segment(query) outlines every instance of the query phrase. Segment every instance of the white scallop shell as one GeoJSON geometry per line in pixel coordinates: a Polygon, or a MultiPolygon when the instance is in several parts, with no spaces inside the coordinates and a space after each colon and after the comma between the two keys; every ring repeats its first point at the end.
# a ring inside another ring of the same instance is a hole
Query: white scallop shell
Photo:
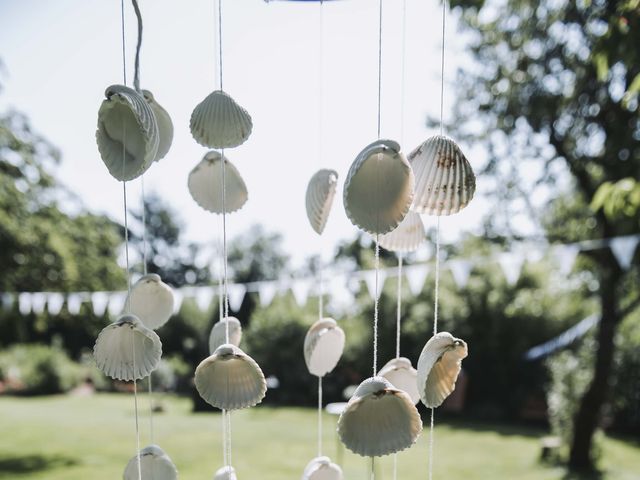
{"type": "Polygon", "coordinates": [[[303,473],[302,480],[343,480],[343,473],[341,468],[336,464],[331,462],[329,458],[325,456],[313,458],[306,466],[303,473]]]}
{"type": "Polygon", "coordinates": [[[404,253],[412,252],[418,249],[426,240],[425,228],[420,215],[414,212],[409,211],[403,220],[396,229],[379,237],[379,245],[389,251],[404,253]]]}
{"type": "Polygon", "coordinates": [[[472,199],[476,188],[475,176],[471,166],[459,147],[451,138],[438,135],[430,138],[409,154],[408,158],[414,172],[416,181],[412,210],[420,213],[439,216],[455,214],[467,206],[472,199]]]}
{"type": "Polygon", "coordinates": [[[199,364],[195,372],[195,385],[201,397],[208,403],[217,408],[229,410],[239,409],[253,406],[261,402],[266,392],[266,382],[262,371],[256,362],[239,348],[230,344],[222,344],[214,353],[199,364]]]}
{"type": "Polygon", "coordinates": [[[229,325],[229,343],[236,346],[239,346],[242,336],[242,330],[241,325],[238,319],[230,316],[215,323],[211,330],[209,338],[209,350],[212,355],[219,346],[226,343],[226,325],[229,325]]]}
{"type": "Polygon", "coordinates": [[[230,148],[238,146],[247,140],[252,130],[252,121],[248,112],[238,104],[225,92],[218,90],[208,95],[201,103],[196,106],[192,113],[190,121],[190,127],[193,138],[201,145],[211,148],[230,148]]]}
{"type": "Polygon", "coordinates": [[[396,142],[389,140],[377,140],[361,151],[352,164],[344,184],[344,205],[347,216],[354,225],[371,234],[383,234],[391,231],[397,227],[407,214],[413,198],[414,176],[411,167],[396,142]]]}
{"type": "MultiPolygon", "coordinates": [[[[223,213],[222,196],[222,170],[223,166],[222,155],[215,151],[209,151],[190,173],[188,179],[188,187],[192,197],[198,205],[208,211],[219,214],[223,213]]],[[[225,175],[225,212],[230,213],[239,210],[246,202],[248,198],[247,188],[237,168],[225,157],[224,161],[225,175]]]]}
{"type": "Polygon", "coordinates": [[[128,314],[122,316],[115,322],[105,327],[98,336],[94,348],[94,355],[98,368],[109,377],[125,381],[137,380],[146,377],[158,366],[162,352],[161,342],[157,334],[143,325],[141,321],[133,315],[128,314]]]}
{"type": "Polygon", "coordinates": [[[399,357],[391,360],[379,371],[378,375],[385,378],[395,387],[407,393],[415,405],[420,401],[420,395],[417,386],[417,371],[413,367],[410,360],[404,357],[399,357]]]}
{"type": "Polygon", "coordinates": [[[338,175],[336,171],[328,169],[321,169],[313,175],[307,187],[306,196],[306,210],[309,221],[312,227],[318,234],[322,234],[329,216],[336,190],[338,175]]]}
{"type": "Polygon", "coordinates": [[[461,369],[461,362],[468,354],[467,344],[463,340],[455,338],[448,332],[439,332],[428,341],[423,349],[419,358],[417,372],[417,385],[422,402],[429,408],[435,408],[441,405],[446,398],[455,390],[455,383],[461,369]]]}
{"type": "Polygon", "coordinates": [[[345,341],[345,335],[342,329],[337,325],[336,321],[330,318],[324,318],[315,322],[308,330],[304,342],[304,356],[307,367],[311,374],[320,377],[322,377],[333,370],[337,364],[343,352],[345,341]]]}
{"type": "Polygon", "coordinates": [[[234,468],[230,466],[224,466],[217,470],[214,476],[214,480],[238,480],[234,468]]]}
{"type": "Polygon", "coordinates": [[[409,448],[416,440],[422,429],[422,424],[418,411],[407,393],[394,387],[389,381],[382,377],[377,376],[369,378],[361,383],[338,420],[338,433],[343,444],[350,450],[362,456],[383,456],[409,448]]]}
{"type": "Polygon", "coordinates": [[[172,290],[168,285],[162,282],[160,276],[156,274],[148,274],[140,278],[133,286],[131,290],[130,305],[131,313],[138,317],[146,327],[154,330],[159,328],[167,322],[173,313],[174,305],[174,299],[172,290]]]}
{"type": "MultiPolygon", "coordinates": [[[[178,471],[169,456],[157,445],[150,445],[140,451],[140,463],[142,476],[141,480],[178,480],[178,471]]],[[[128,463],[124,471],[123,480],[139,480],[137,463],[138,459],[136,454],[128,463]]]]}
{"type": "Polygon", "coordinates": [[[152,110],[143,97],[134,90],[122,85],[112,85],[105,90],[106,99],[102,102],[98,114],[98,122],[96,134],[97,145],[102,159],[112,176],[120,181],[128,181],[134,179],[146,171],[154,160],[158,149],[159,139],[158,125],[152,110]]]}
{"type": "Polygon", "coordinates": [[[171,146],[174,133],[174,129],[172,121],[168,113],[155,99],[152,93],[147,90],[142,90],[142,94],[154,113],[158,127],[159,135],[159,142],[157,152],[155,157],[155,161],[158,161],[166,156],[171,146]]]}

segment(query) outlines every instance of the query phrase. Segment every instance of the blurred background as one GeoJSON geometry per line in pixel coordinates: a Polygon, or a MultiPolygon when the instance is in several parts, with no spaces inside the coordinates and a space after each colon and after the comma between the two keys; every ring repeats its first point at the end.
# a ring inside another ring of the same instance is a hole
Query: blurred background
{"type": "MultiPolygon", "coordinates": [[[[436,413],[435,474],[437,478],[640,479],[640,252],[640,1],[603,1],[452,0],[447,7],[444,131],[459,142],[477,174],[478,191],[470,207],[441,221],[440,327],[467,341],[470,350],[455,392],[436,413]]],[[[98,333],[123,310],[125,286],[122,186],[108,175],[95,146],[96,114],[106,86],[123,81],[120,2],[29,1],[0,3],[0,478],[41,479],[118,478],[135,449],[132,385],[109,380],[95,368],[91,351],[98,333]]],[[[271,386],[262,405],[233,415],[234,464],[240,478],[295,479],[315,453],[316,379],[308,374],[302,355],[304,335],[317,316],[320,266],[323,270],[326,310],[347,333],[344,356],[324,384],[326,403],[344,402],[352,386],[369,376],[372,348],[374,250],[371,239],[349,224],[342,203],[342,180],[359,150],[376,138],[378,2],[359,0],[312,2],[237,0],[223,6],[225,89],[253,115],[255,131],[247,144],[227,153],[248,183],[249,203],[228,218],[231,311],[243,324],[242,348],[260,364],[271,386]],[[325,234],[319,238],[308,225],[303,207],[307,180],[320,167],[337,169],[341,181],[325,234]]],[[[218,315],[222,220],[201,210],[187,193],[186,177],[205,152],[187,132],[191,109],[216,86],[214,2],[141,2],[145,27],[140,80],[171,113],[176,130],[172,151],[145,175],[145,198],[139,180],[129,183],[129,223],[134,279],[142,273],[142,215],[147,221],[147,268],[176,289],[176,315],[158,331],[163,343],[162,366],[153,373],[154,399],[141,399],[141,440],[148,441],[147,411],[154,409],[155,438],[177,465],[183,479],[210,477],[222,463],[220,416],[200,400],[192,382],[194,368],[208,353],[208,334],[218,315]]],[[[407,153],[438,130],[440,99],[441,2],[384,1],[382,59],[382,136],[398,139],[407,153]]],[[[431,332],[433,315],[435,218],[424,217],[429,243],[403,260],[401,353],[415,363],[431,332]]],[[[397,256],[381,250],[380,355],[383,364],[395,355],[397,256]]],[[[369,462],[342,449],[335,436],[335,415],[324,415],[325,452],[344,467],[346,478],[366,477],[369,462]]],[[[398,456],[400,478],[426,478],[426,432],[414,447],[398,456]]],[[[127,76],[131,80],[136,31],[132,8],[125,4],[127,76]]],[[[377,478],[392,478],[392,458],[378,462],[377,478]]]]}

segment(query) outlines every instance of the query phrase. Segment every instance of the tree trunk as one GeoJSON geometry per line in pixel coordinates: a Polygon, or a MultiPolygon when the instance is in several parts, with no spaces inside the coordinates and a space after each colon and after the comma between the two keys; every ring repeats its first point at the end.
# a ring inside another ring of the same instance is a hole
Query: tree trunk
{"type": "Polygon", "coordinates": [[[577,414],[574,420],[574,432],[569,461],[569,468],[574,471],[594,471],[595,465],[592,450],[593,436],[600,420],[601,412],[609,391],[613,357],[615,348],[614,337],[618,322],[617,299],[617,287],[620,277],[620,271],[616,261],[612,256],[610,252],[606,252],[605,258],[600,264],[601,271],[599,292],[601,305],[601,317],[597,334],[597,349],[596,353],[593,379],[583,397],[577,414]]]}

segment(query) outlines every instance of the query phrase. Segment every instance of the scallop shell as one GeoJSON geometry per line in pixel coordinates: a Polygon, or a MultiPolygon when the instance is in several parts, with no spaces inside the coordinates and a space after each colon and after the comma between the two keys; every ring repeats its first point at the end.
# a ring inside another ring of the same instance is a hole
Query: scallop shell
{"type": "Polygon", "coordinates": [[[134,90],[122,85],[112,85],[105,90],[106,99],[102,102],[98,114],[98,127],[96,133],[96,139],[101,158],[107,167],[111,175],[119,181],[129,181],[139,176],[149,168],[156,156],[159,142],[159,135],[158,126],[152,110],[143,97],[134,90]]]}
{"type": "Polygon", "coordinates": [[[352,164],[344,185],[344,205],[347,216],[354,225],[371,234],[383,234],[391,231],[397,227],[407,214],[413,198],[414,176],[411,167],[396,142],[389,140],[377,140],[361,151],[352,164]]]}
{"type": "Polygon", "coordinates": [[[94,348],[94,355],[98,368],[109,377],[125,381],[137,380],[148,376],[158,365],[162,352],[161,342],[157,334],[143,325],[141,321],[133,315],[127,314],[122,316],[115,322],[104,328],[98,336],[94,348]]]}
{"type": "Polygon", "coordinates": [[[328,169],[321,169],[313,175],[307,187],[306,196],[306,209],[309,222],[316,233],[322,234],[329,216],[336,190],[337,185],[338,175],[336,171],[328,169]]]}
{"type": "Polygon", "coordinates": [[[333,370],[337,364],[343,352],[345,341],[345,335],[342,329],[337,325],[336,321],[330,318],[324,318],[315,322],[308,330],[304,342],[304,356],[307,367],[311,374],[320,377],[322,377],[333,370]]]}
{"type": "MultiPolygon", "coordinates": [[[[178,471],[169,456],[157,445],[150,445],[140,451],[140,460],[142,480],[178,480],[178,471]]],[[[137,463],[138,457],[136,454],[128,463],[124,471],[123,480],[139,480],[137,463]]]]}
{"type": "Polygon", "coordinates": [[[418,412],[409,395],[401,390],[397,389],[385,378],[378,376],[363,381],[355,391],[338,421],[338,433],[343,444],[350,450],[362,456],[379,456],[391,454],[408,448],[415,442],[422,429],[422,423],[418,412]]]}
{"type": "Polygon", "coordinates": [[[417,384],[422,402],[429,408],[435,408],[441,405],[446,398],[455,390],[455,384],[461,368],[461,362],[468,354],[467,344],[463,340],[455,338],[448,332],[439,332],[428,341],[423,349],[419,358],[417,372],[417,384]]]}
{"type": "Polygon", "coordinates": [[[230,466],[224,466],[217,470],[214,476],[214,480],[238,480],[234,468],[230,466]]]}
{"type": "Polygon", "coordinates": [[[261,402],[266,392],[266,382],[262,371],[256,362],[239,348],[230,344],[222,344],[214,353],[199,364],[195,372],[195,385],[201,397],[208,403],[217,408],[229,410],[239,409],[253,406],[261,402]]]}
{"type": "MultiPolygon", "coordinates": [[[[215,151],[209,151],[190,173],[188,179],[188,187],[192,197],[198,205],[208,211],[219,214],[223,213],[222,198],[222,155],[215,151]]],[[[246,202],[248,198],[247,188],[237,168],[225,157],[225,209],[226,213],[231,213],[240,209],[246,202]]]]}
{"type": "Polygon", "coordinates": [[[159,135],[159,142],[157,152],[155,157],[155,161],[158,161],[166,156],[171,146],[174,133],[174,129],[172,121],[168,113],[155,99],[152,93],[147,90],[142,90],[142,95],[149,105],[155,116],[158,127],[159,135]]]}
{"type": "Polygon", "coordinates": [[[331,462],[329,458],[325,456],[313,458],[306,466],[303,473],[302,480],[343,480],[343,473],[341,468],[336,464],[331,462]]]}
{"type": "Polygon", "coordinates": [[[415,405],[420,401],[420,395],[417,386],[417,371],[413,367],[410,360],[404,357],[399,357],[391,360],[379,371],[378,375],[385,378],[395,387],[407,393],[415,405]]]}
{"type": "Polygon", "coordinates": [[[412,252],[418,249],[426,240],[425,228],[420,215],[414,212],[409,211],[403,220],[395,230],[378,237],[379,245],[389,251],[404,253],[412,252]]]}
{"type": "Polygon", "coordinates": [[[159,328],[167,322],[173,313],[174,305],[174,300],[171,288],[166,284],[162,282],[160,276],[156,274],[148,274],[140,278],[131,289],[130,304],[131,313],[138,317],[146,327],[154,330],[159,328]]]}
{"type": "Polygon", "coordinates": [[[226,343],[226,325],[229,324],[229,343],[235,346],[239,346],[242,336],[242,330],[241,325],[238,319],[234,317],[226,317],[226,318],[215,323],[211,330],[209,338],[209,350],[212,355],[219,346],[226,343]]]}
{"type": "Polygon", "coordinates": [[[455,214],[467,206],[472,199],[476,188],[475,176],[468,161],[457,144],[447,136],[432,136],[412,152],[408,156],[416,178],[415,194],[412,209],[419,213],[439,216],[455,214]]]}
{"type": "Polygon", "coordinates": [[[240,145],[246,141],[252,132],[252,119],[248,112],[238,104],[225,92],[218,90],[208,95],[201,103],[196,106],[192,113],[190,121],[190,127],[193,138],[201,145],[211,148],[232,148],[240,145]]]}

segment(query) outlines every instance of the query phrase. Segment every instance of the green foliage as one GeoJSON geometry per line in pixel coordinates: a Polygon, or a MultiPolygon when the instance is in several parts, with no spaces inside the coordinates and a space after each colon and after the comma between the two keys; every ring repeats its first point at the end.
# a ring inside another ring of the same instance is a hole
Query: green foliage
{"type": "Polygon", "coordinates": [[[591,208],[596,211],[602,210],[610,219],[614,220],[626,217],[638,220],[638,214],[640,211],[640,183],[633,178],[629,177],[615,182],[604,182],[598,189],[591,203],[591,208]]]}
{"type": "Polygon", "coordinates": [[[631,315],[621,324],[619,333],[616,340],[617,347],[616,354],[614,358],[616,375],[613,387],[611,406],[613,421],[618,430],[631,433],[640,431],[640,312],[631,315]]]}

